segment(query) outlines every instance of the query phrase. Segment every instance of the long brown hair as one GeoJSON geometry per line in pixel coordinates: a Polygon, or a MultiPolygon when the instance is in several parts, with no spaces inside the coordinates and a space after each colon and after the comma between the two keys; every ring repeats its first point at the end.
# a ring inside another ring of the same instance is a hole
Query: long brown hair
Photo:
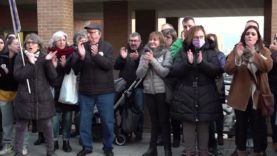
{"type": "Polygon", "coordinates": [[[246,27],[241,36],[240,42],[242,42],[244,46],[246,46],[245,39],[246,32],[250,29],[254,29],[257,33],[258,37],[257,43],[256,41],[255,46],[259,49],[263,49],[264,45],[263,47],[263,41],[261,37],[261,35],[258,28],[255,26],[249,25],[251,26],[246,27]]]}

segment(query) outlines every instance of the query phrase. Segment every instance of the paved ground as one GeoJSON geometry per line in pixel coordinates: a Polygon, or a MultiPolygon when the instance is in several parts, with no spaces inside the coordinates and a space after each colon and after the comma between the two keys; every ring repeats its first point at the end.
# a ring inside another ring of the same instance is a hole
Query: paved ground
{"type": "MultiPolygon", "coordinates": [[[[115,156],[141,156],[147,149],[148,147],[149,135],[148,133],[144,135],[144,138],[140,143],[130,142],[123,146],[120,146],[114,145],[114,152],[115,156]]],[[[37,146],[33,146],[33,142],[35,141],[36,137],[37,134],[31,134],[30,137],[30,144],[28,147],[29,152],[28,156],[44,156],[46,155],[45,144],[37,146]]],[[[71,143],[73,150],[73,151],[69,153],[66,153],[61,150],[57,150],[56,153],[59,156],[76,156],[77,152],[82,149],[81,148],[78,143],[78,138],[73,138],[71,139],[71,143]]],[[[219,147],[223,154],[223,156],[228,156],[233,152],[235,147],[234,144],[234,138],[230,138],[232,139],[225,139],[225,145],[221,147],[219,147]]],[[[104,155],[101,149],[102,147],[101,143],[97,142],[94,145],[94,150],[92,154],[88,155],[89,156],[104,156],[104,155]]],[[[181,147],[177,148],[172,148],[173,152],[173,156],[180,156],[183,149],[182,145],[181,147]]],[[[268,147],[267,152],[268,156],[277,156],[277,153],[273,153],[271,146],[271,142],[268,147]]],[[[163,147],[159,147],[158,150],[158,154],[159,156],[163,156],[163,147]]],[[[62,141],[61,138],[59,142],[60,148],[62,145],[62,141]]],[[[10,154],[6,156],[13,156],[13,154],[10,154]]]]}

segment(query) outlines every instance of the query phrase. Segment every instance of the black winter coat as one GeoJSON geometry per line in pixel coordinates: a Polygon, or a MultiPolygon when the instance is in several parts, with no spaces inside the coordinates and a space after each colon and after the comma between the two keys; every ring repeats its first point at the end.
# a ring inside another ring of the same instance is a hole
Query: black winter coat
{"type": "Polygon", "coordinates": [[[273,60],[273,67],[269,73],[268,72],[268,77],[271,90],[276,97],[277,93],[277,52],[273,51],[275,52],[272,52],[271,56],[273,60]]]}
{"type": "Polygon", "coordinates": [[[45,60],[45,53],[40,52],[38,59],[35,65],[29,63],[28,59],[24,53],[24,56],[26,64],[24,67],[22,61],[21,54],[18,54],[15,61],[14,74],[15,79],[17,80],[19,84],[16,98],[14,104],[14,112],[16,119],[27,119],[25,120],[33,119],[37,120],[50,118],[54,115],[55,111],[53,96],[50,89],[50,84],[53,84],[57,76],[56,71],[51,61],[45,60]],[[26,79],[28,79],[30,84],[31,94],[28,93],[28,89],[26,79]]]}
{"type": "Polygon", "coordinates": [[[84,43],[84,47],[86,52],[84,60],[80,60],[78,53],[73,53],[72,61],[72,65],[76,74],[80,73],[79,92],[80,93],[86,95],[90,95],[105,94],[114,92],[114,85],[113,70],[114,60],[113,55],[112,48],[111,44],[102,40],[99,41],[98,49],[98,53],[94,56],[91,55],[90,47],[90,43],[88,42],[84,43]]]}
{"type": "MultiPolygon", "coordinates": [[[[137,78],[136,73],[136,71],[138,67],[140,59],[140,57],[143,52],[143,47],[142,43],[138,49],[139,56],[137,60],[133,60],[131,59],[129,54],[132,52],[129,46],[128,47],[128,55],[126,59],[122,59],[122,58],[119,53],[119,55],[116,60],[115,62],[114,69],[116,70],[120,70],[119,75],[119,77],[122,77],[127,83],[127,87],[131,85],[136,79],[137,78]]],[[[142,83],[138,86],[141,88],[142,88],[142,83]]]]}
{"type": "Polygon", "coordinates": [[[9,58],[9,52],[5,52],[0,54],[0,65],[5,64],[9,72],[6,74],[4,70],[1,67],[0,70],[0,75],[1,73],[0,80],[0,89],[7,91],[16,91],[18,86],[18,84],[16,80],[14,78],[13,71],[14,67],[14,63],[16,55],[12,58],[9,58]]]}
{"type": "MultiPolygon", "coordinates": [[[[188,49],[185,45],[183,51],[177,54],[173,67],[169,75],[177,78],[177,84],[173,94],[173,98],[171,102],[170,113],[172,117],[181,121],[198,122],[205,122],[213,120],[217,118],[222,114],[221,110],[221,106],[219,100],[219,95],[216,88],[215,81],[216,76],[220,73],[220,65],[217,57],[217,53],[211,49],[208,49],[206,45],[202,49],[203,61],[199,64],[196,63],[192,64],[188,63],[187,54],[188,49]]],[[[198,53],[194,52],[194,58],[197,58],[198,53]]]]}

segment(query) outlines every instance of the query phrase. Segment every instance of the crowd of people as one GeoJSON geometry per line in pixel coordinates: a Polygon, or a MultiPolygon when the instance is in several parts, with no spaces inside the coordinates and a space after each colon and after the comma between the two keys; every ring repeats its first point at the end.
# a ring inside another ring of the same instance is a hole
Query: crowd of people
{"type": "Polygon", "coordinates": [[[119,49],[118,56],[114,57],[113,46],[102,38],[102,26],[95,24],[90,24],[84,27],[86,32],[78,32],[74,34],[73,40],[74,44],[70,46],[67,34],[60,30],[53,33],[47,47],[36,33],[27,34],[21,47],[18,39],[15,34],[10,34],[5,38],[0,35],[0,98],[2,141],[1,156],[14,151],[14,156],[28,155],[29,127],[38,132],[38,138],[34,144],[39,145],[46,142],[46,156],[54,156],[56,150],[60,149],[58,136],[62,136],[62,151],[71,152],[70,138],[79,134],[79,142],[82,148],[76,156],[84,156],[93,152],[93,117],[97,109],[101,120],[102,132],[103,153],[107,156],[114,156],[113,146],[115,127],[115,117],[114,104],[117,98],[115,90],[114,77],[121,77],[125,82],[125,89],[129,88],[135,80],[142,79],[142,83],[132,90],[133,95],[130,100],[139,116],[132,134],[123,133],[131,139],[133,133],[135,142],[143,140],[144,110],[145,105],[148,111],[151,125],[149,147],[141,156],[158,156],[157,145],[164,145],[164,156],[180,155],[187,156],[208,156],[217,146],[224,144],[223,133],[223,124],[224,120],[222,104],[226,103],[234,108],[236,117],[235,138],[236,149],[231,156],[247,156],[246,141],[250,132],[254,144],[252,156],[266,156],[266,150],[268,145],[266,120],[270,115],[271,119],[273,149],[277,152],[277,127],[276,104],[271,103],[274,108],[267,117],[262,110],[261,94],[277,95],[277,34],[275,35],[272,44],[267,48],[264,44],[259,29],[259,24],[252,19],[247,22],[240,39],[231,52],[226,56],[219,50],[216,34],[207,34],[204,27],[196,24],[193,17],[185,17],[182,22],[183,30],[180,38],[172,25],[167,23],[162,25],[161,32],[155,31],[150,33],[147,43],[143,43],[139,32],[134,32],[129,35],[127,44],[119,49]],[[77,76],[78,101],[72,104],[60,101],[64,77],[72,72],[77,76]],[[225,93],[223,72],[233,76],[228,98],[225,93]],[[184,146],[182,153],[173,154],[171,148],[179,147],[182,142],[184,146]],[[79,117],[75,126],[75,131],[72,135],[72,125],[73,117],[79,117]],[[119,75],[114,76],[114,70],[119,70],[119,75]],[[171,142],[171,132],[174,136],[171,142]]]}

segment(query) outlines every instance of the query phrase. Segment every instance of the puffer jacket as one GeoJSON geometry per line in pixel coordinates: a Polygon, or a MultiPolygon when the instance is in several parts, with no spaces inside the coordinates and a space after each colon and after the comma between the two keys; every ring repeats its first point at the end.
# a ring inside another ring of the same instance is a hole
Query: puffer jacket
{"type": "Polygon", "coordinates": [[[54,115],[55,111],[53,96],[50,89],[50,84],[53,84],[57,76],[56,71],[51,61],[45,60],[45,53],[40,52],[38,59],[35,64],[30,64],[25,54],[24,55],[26,65],[24,67],[22,61],[21,54],[17,54],[14,67],[14,78],[19,82],[17,94],[14,104],[14,112],[16,119],[24,119],[28,120],[33,119],[37,120],[50,118],[54,115]],[[31,93],[28,92],[28,88],[26,80],[27,78],[29,81],[31,93]]]}
{"type": "MultiPolygon", "coordinates": [[[[205,122],[213,120],[217,118],[222,114],[221,110],[221,106],[219,100],[219,95],[216,88],[215,81],[216,76],[220,74],[220,65],[217,57],[217,53],[206,45],[201,49],[203,58],[202,62],[200,64],[194,63],[192,64],[188,63],[187,52],[188,48],[184,43],[184,47],[183,51],[177,54],[173,67],[169,75],[171,77],[177,77],[177,84],[173,93],[173,98],[170,104],[170,113],[172,117],[176,119],[181,121],[194,122],[205,122]]],[[[198,54],[194,51],[194,58],[197,58],[198,54]]]]}
{"type": "Polygon", "coordinates": [[[167,75],[172,65],[172,59],[170,51],[167,49],[157,49],[153,51],[154,59],[148,64],[145,62],[144,57],[145,53],[141,56],[140,61],[138,68],[136,72],[137,77],[142,78],[144,78],[143,85],[144,89],[144,93],[153,94],[161,93],[165,93],[165,84],[164,79],[167,75]]]}

